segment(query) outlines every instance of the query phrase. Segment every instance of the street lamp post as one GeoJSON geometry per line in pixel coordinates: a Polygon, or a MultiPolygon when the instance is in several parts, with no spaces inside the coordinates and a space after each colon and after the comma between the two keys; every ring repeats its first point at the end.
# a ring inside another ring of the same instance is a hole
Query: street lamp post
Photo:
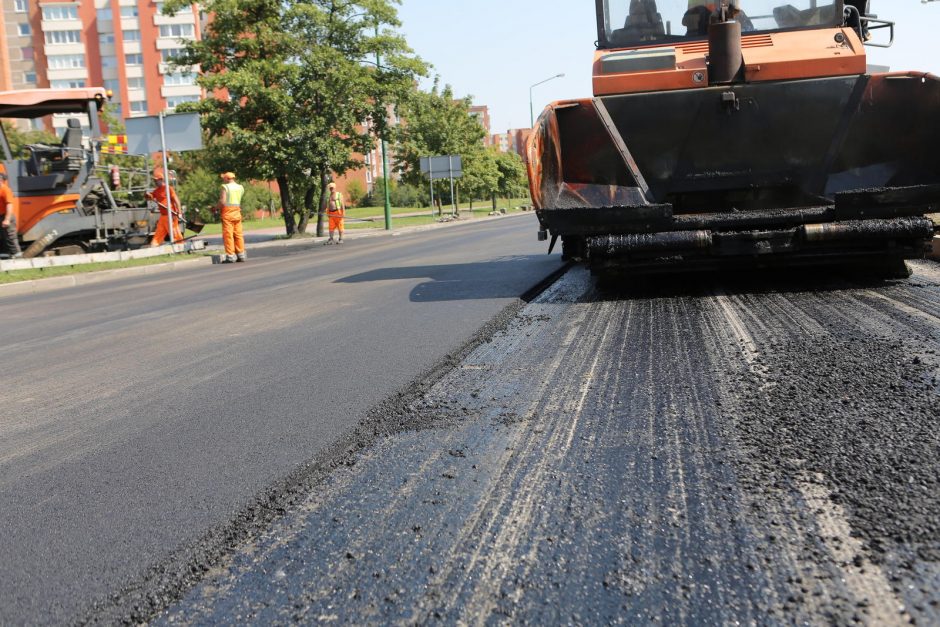
{"type": "MultiPolygon", "coordinates": [[[[384,196],[384,212],[385,230],[392,230],[392,223],[390,196],[388,172],[388,162],[386,150],[386,143],[384,137],[380,137],[382,161],[384,196]]],[[[377,71],[382,69],[380,55],[377,49],[376,54],[376,63],[377,71]]],[[[379,27],[376,23],[375,31],[377,38],[379,35],[379,27]]],[[[386,123],[388,115],[386,109],[386,123]]]]}
{"type": "Polygon", "coordinates": [[[540,85],[548,82],[555,79],[564,77],[566,75],[564,73],[560,73],[551,77],[536,83],[530,86],[530,128],[534,128],[534,120],[533,97],[533,88],[540,85]]]}

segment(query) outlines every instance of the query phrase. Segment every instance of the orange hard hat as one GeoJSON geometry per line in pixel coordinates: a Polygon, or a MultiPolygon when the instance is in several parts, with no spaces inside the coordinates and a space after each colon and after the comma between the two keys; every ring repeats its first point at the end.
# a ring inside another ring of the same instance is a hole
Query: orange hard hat
{"type": "Polygon", "coordinates": [[[331,182],[328,184],[328,188],[332,188],[331,189],[336,187],[336,183],[335,182],[331,182]]]}
{"type": "Polygon", "coordinates": [[[222,179],[233,179],[233,181],[236,177],[235,173],[228,171],[230,172],[225,172],[220,175],[222,179]]]}
{"type": "Polygon", "coordinates": [[[153,178],[155,179],[159,179],[161,180],[165,178],[164,172],[162,168],[155,168],[153,172],[153,178]]]}

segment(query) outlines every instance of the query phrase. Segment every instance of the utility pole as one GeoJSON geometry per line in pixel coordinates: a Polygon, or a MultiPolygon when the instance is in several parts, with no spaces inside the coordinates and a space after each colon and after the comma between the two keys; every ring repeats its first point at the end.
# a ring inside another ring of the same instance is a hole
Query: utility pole
{"type": "MultiPolygon", "coordinates": [[[[384,137],[380,137],[383,174],[385,203],[384,208],[384,212],[385,230],[392,230],[391,220],[390,189],[390,182],[388,176],[388,166],[385,141],[384,137]]],[[[376,63],[377,71],[381,69],[381,64],[380,55],[377,49],[376,54],[376,63]]],[[[376,37],[380,36],[378,22],[375,29],[376,37]]],[[[387,122],[387,108],[384,113],[387,122]]]]}

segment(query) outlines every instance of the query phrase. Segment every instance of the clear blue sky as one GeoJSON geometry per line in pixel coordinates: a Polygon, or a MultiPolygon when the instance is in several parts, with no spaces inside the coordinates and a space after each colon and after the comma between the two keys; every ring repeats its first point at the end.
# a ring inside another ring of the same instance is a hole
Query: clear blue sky
{"type": "MultiPolygon", "coordinates": [[[[590,96],[593,42],[597,39],[593,0],[404,0],[398,10],[404,33],[417,54],[434,65],[433,71],[453,87],[458,96],[473,95],[475,103],[489,105],[493,133],[529,126],[529,85],[561,72],[567,75],[533,89],[536,115],[547,102],[559,99],[590,96]]],[[[871,0],[871,12],[897,23],[895,47],[885,50],[868,47],[869,63],[891,66],[892,70],[921,70],[940,74],[940,2],[921,4],[920,0],[871,0]]]]}

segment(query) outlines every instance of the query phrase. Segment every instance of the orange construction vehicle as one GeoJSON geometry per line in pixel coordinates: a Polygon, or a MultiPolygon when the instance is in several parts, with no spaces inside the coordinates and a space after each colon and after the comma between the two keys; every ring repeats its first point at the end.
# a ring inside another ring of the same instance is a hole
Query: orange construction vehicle
{"type": "Polygon", "coordinates": [[[586,259],[595,271],[632,271],[834,263],[862,264],[890,276],[907,273],[904,260],[922,256],[937,227],[928,217],[940,203],[940,78],[920,72],[871,73],[867,70],[865,45],[891,45],[894,25],[870,15],[867,0],[736,0],[716,2],[689,0],[596,0],[598,38],[593,69],[594,98],[551,103],[541,115],[527,146],[531,193],[541,226],[540,239],[562,240],[564,257],[586,259]]]}
{"type": "Polygon", "coordinates": [[[40,89],[0,93],[0,118],[37,120],[48,115],[65,116],[67,126],[59,144],[35,144],[26,146],[23,154],[13,155],[6,134],[0,133],[4,163],[18,206],[18,230],[25,256],[117,250],[148,245],[159,215],[144,203],[134,207],[132,203],[116,201],[107,183],[113,176],[107,167],[100,164],[98,141],[101,135],[98,114],[108,96],[103,88],[82,88],[77,89],[40,89]]]}

